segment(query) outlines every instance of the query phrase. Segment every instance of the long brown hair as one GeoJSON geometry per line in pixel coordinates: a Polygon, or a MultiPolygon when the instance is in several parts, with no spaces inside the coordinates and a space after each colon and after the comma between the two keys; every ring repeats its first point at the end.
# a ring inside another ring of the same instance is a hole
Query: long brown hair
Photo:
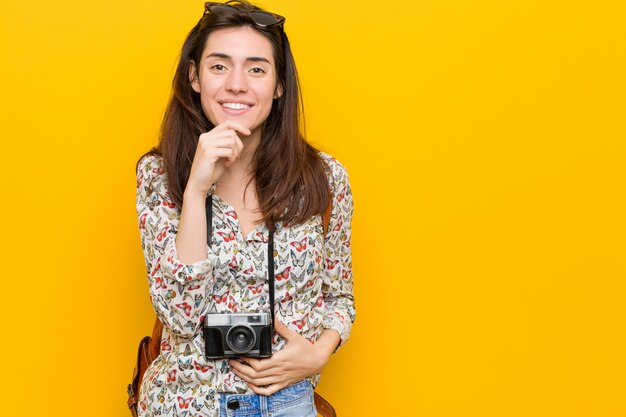
{"type": "MultiPolygon", "coordinates": [[[[303,108],[299,79],[287,36],[280,27],[265,28],[256,25],[246,13],[238,13],[228,16],[219,16],[207,12],[188,35],[183,45],[173,84],[172,94],[163,119],[158,146],[153,148],[141,157],[151,154],[161,155],[169,185],[169,194],[178,208],[182,208],[182,199],[197,146],[199,135],[216,127],[207,119],[202,109],[199,94],[192,89],[189,78],[190,61],[199,63],[208,37],[212,31],[225,28],[248,26],[267,38],[272,44],[277,76],[277,85],[282,84],[283,94],[273,101],[272,108],[264,124],[260,142],[252,158],[252,168],[258,202],[264,223],[273,231],[276,222],[281,221],[287,224],[300,224],[314,215],[323,213],[328,205],[330,194],[323,160],[316,149],[306,141],[300,130],[300,115],[303,108]]],[[[228,5],[234,5],[243,10],[263,10],[243,0],[228,5]]],[[[302,125],[304,128],[304,115],[302,111],[302,125]]]]}

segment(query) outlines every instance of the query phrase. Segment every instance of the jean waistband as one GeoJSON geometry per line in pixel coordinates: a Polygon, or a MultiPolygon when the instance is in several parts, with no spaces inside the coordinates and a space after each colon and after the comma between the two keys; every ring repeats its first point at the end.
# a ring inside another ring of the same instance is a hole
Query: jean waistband
{"type": "Polygon", "coordinates": [[[256,410],[267,407],[267,409],[274,411],[287,407],[307,396],[311,396],[311,401],[313,401],[313,388],[310,382],[306,379],[282,389],[269,396],[265,396],[258,394],[242,394],[220,393],[220,403],[225,405],[232,404],[231,407],[236,407],[241,412],[256,410]]]}

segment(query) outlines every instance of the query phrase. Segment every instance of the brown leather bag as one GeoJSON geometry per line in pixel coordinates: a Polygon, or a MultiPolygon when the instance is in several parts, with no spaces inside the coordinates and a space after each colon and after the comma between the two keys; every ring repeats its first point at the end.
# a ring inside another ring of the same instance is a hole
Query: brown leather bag
{"type": "Polygon", "coordinates": [[[152,337],[146,336],[140,341],[138,351],[136,368],[134,368],[132,382],[127,386],[128,399],[127,403],[133,417],[137,417],[137,404],[139,396],[139,389],[145,372],[149,365],[156,359],[160,352],[160,344],[163,325],[157,316],[154,327],[152,337]]]}
{"type": "MultiPolygon", "coordinates": [[[[139,396],[139,389],[145,372],[148,367],[157,357],[160,353],[160,348],[163,325],[157,316],[154,326],[152,336],[146,336],[140,341],[138,351],[136,368],[134,368],[132,382],[127,386],[128,399],[127,403],[133,417],[137,417],[137,404],[139,396]]],[[[314,394],[314,401],[318,413],[324,417],[336,417],[336,413],[332,405],[316,392],[314,394]]],[[[325,234],[327,230],[332,206],[331,199],[327,208],[323,216],[325,234]]]]}

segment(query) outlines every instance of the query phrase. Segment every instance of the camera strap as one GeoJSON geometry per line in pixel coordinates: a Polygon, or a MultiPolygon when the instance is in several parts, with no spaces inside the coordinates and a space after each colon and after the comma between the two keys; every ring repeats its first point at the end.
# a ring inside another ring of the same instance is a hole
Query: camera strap
{"type": "MultiPolygon", "coordinates": [[[[275,278],[274,269],[274,234],[272,230],[269,230],[267,255],[268,259],[268,272],[269,294],[269,299],[271,314],[272,328],[274,324],[275,309],[274,308],[274,276],[275,278]]],[[[205,203],[207,223],[207,243],[210,248],[212,244],[212,220],[213,214],[212,209],[213,195],[210,194],[205,203]]]]}

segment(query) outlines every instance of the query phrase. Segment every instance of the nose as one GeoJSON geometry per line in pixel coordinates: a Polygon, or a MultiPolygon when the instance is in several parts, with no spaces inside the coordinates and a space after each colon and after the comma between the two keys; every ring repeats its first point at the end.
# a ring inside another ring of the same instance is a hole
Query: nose
{"type": "Polygon", "coordinates": [[[234,70],[229,73],[227,78],[225,87],[227,91],[234,93],[238,93],[247,91],[247,81],[244,73],[240,70],[234,70]]]}

